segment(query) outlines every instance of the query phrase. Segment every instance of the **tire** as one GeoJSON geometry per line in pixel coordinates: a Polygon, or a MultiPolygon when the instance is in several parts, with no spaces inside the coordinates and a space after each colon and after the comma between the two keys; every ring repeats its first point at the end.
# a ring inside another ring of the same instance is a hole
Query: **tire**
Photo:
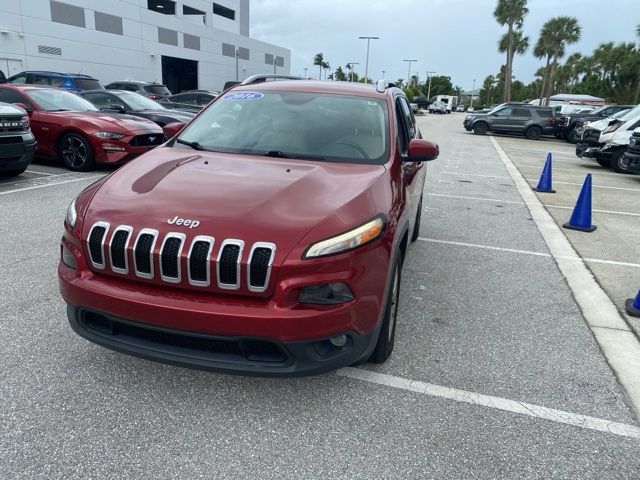
{"type": "Polygon", "coordinates": [[[611,166],[611,161],[610,159],[606,159],[596,158],[596,162],[601,166],[606,168],[610,168],[611,166]]]}
{"type": "Polygon", "coordinates": [[[421,197],[416,216],[415,224],[414,229],[412,233],[411,240],[411,242],[415,242],[419,238],[420,230],[422,207],[422,195],[421,197]]]}
{"type": "Polygon", "coordinates": [[[488,129],[488,125],[484,122],[478,122],[473,126],[473,130],[474,134],[479,135],[483,135],[487,133],[488,129]]]}
{"type": "Polygon", "coordinates": [[[612,157],[610,162],[610,166],[614,172],[619,173],[626,174],[630,174],[627,168],[625,168],[628,162],[624,160],[625,149],[621,149],[620,151],[615,153],[612,157]]]}
{"type": "Polygon", "coordinates": [[[399,295],[400,291],[402,263],[402,253],[398,250],[393,267],[394,269],[385,307],[385,312],[382,324],[374,350],[368,360],[373,363],[383,363],[389,358],[394,348],[399,295]]]}
{"type": "Polygon", "coordinates": [[[577,133],[575,128],[566,134],[565,139],[568,142],[573,144],[577,144],[580,139],[577,133]]]}
{"type": "Polygon", "coordinates": [[[76,171],[88,171],[94,168],[95,162],[94,154],[89,143],[83,135],[73,132],[64,135],[59,139],[57,152],[58,156],[69,170],[76,171]]]}
{"type": "Polygon", "coordinates": [[[28,167],[22,167],[24,168],[15,169],[0,171],[0,176],[7,177],[13,176],[17,176],[25,172],[27,168],[28,167]]]}
{"type": "Polygon", "coordinates": [[[542,135],[542,130],[539,126],[533,125],[526,130],[525,134],[528,139],[533,140],[538,140],[542,135]]]}

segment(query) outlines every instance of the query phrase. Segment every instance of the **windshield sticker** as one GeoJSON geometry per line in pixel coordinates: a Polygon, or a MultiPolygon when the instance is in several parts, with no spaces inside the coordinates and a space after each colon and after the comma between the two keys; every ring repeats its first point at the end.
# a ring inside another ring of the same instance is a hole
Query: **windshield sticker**
{"type": "Polygon", "coordinates": [[[224,95],[223,100],[257,100],[263,98],[263,94],[258,92],[231,92],[224,95]]]}

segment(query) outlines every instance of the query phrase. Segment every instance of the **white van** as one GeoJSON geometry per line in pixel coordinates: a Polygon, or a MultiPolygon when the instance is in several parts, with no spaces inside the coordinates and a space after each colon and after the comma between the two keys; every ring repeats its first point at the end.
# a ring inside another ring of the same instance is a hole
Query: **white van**
{"type": "Polygon", "coordinates": [[[446,109],[446,113],[450,113],[456,110],[458,103],[458,97],[449,95],[439,95],[436,97],[436,101],[445,103],[446,109]]]}

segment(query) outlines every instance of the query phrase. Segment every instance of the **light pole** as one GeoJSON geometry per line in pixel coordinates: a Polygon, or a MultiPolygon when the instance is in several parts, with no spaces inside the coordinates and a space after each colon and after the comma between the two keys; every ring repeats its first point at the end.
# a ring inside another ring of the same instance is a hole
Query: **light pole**
{"type": "Polygon", "coordinates": [[[407,86],[409,86],[410,81],[411,63],[419,61],[416,59],[403,59],[404,62],[408,62],[408,71],[407,82],[407,86]]]}
{"type": "Polygon", "coordinates": [[[382,70],[382,79],[385,79],[385,70],[382,70]]]}
{"type": "Polygon", "coordinates": [[[474,93],[475,87],[476,79],[473,79],[473,87],[471,93],[471,105],[469,105],[473,108],[474,93]]]}
{"type": "Polygon", "coordinates": [[[376,40],[380,38],[376,36],[360,36],[357,38],[362,39],[366,39],[367,41],[366,57],[365,68],[365,83],[368,79],[368,72],[369,54],[370,40],[376,40]]]}
{"type": "Polygon", "coordinates": [[[304,78],[307,78],[307,74],[308,68],[306,67],[304,67],[304,78]]]}
{"type": "Polygon", "coordinates": [[[238,49],[235,50],[236,70],[236,81],[239,81],[239,59],[240,53],[238,49]]]}
{"type": "Polygon", "coordinates": [[[357,62],[351,62],[347,64],[349,66],[350,74],[350,82],[353,82],[353,80],[354,66],[360,64],[357,62]]]}
{"type": "Polygon", "coordinates": [[[276,74],[276,57],[274,54],[273,59],[273,66],[274,72],[272,73],[276,74]]]}
{"type": "Polygon", "coordinates": [[[428,86],[427,101],[430,101],[431,80],[431,74],[435,74],[437,72],[433,71],[427,71],[426,73],[428,80],[428,86]]]}

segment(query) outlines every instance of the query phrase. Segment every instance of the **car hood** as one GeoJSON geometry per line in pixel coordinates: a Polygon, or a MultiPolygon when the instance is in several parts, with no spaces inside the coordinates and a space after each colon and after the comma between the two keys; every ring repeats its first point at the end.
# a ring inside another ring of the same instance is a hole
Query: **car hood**
{"type": "Polygon", "coordinates": [[[5,103],[0,102],[0,115],[5,116],[12,116],[21,117],[26,115],[26,111],[21,108],[11,104],[5,103]]]}
{"type": "Polygon", "coordinates": [[[366,192],[386,170],[383,165],[359,165],[205,152],[179,148],[159,147],[115,171],[94,196],[86,212],[83,226],[85,238],[91,225],[97,221],[105,221],[115,225],[131,225],[136,231],[143,227],[157,229],[162,235],[172,231],[186,234],[188,238],[197,235],[210,235],[218,242],[227,239],[241,239],[248,245],[261,241],[277,244],[276,264],[282,262],[286,256],[308,232],[329,216],[358,196],[366,192]],[[194,228],[167,223],[177,217],[197,221],[198,225],[194,228]]]}
{"type": "Polygon", "coordinates": [[[60,118],[61,122],[84,122],[93,125],[96,129],[119,133],[161,133],[161,129],[155,123],[143,118],[135,116],[101,111],[62,111],[58,112],[46,112],[47,115],[52,115],[60,118]]]}

